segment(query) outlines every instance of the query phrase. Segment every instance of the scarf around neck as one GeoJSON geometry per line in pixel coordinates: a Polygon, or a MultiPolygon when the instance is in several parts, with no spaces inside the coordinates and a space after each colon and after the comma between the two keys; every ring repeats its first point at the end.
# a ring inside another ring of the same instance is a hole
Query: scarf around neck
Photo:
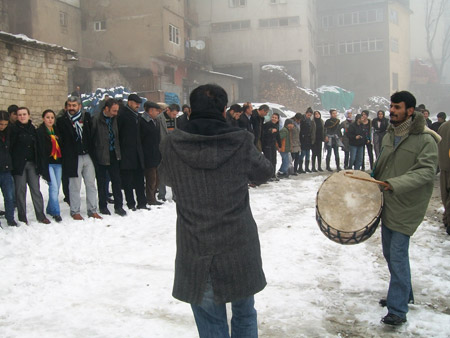
{"type": "Polygon", "coordinates": [[[394,129],[394,135],[396,136],[400,136],[402,137],[408,134],[411,126],[412,124],[412,117],[411,117],[407,119],[407,120],[396,127],[392,128],[394,129]]]}
{"type": "Polygon", "coordinates": [[[50,129],[46,127],[47,133],[50,137],[51,142],[52,146],[52,151],[51,149],[50,157],[51,157],[55,160],[62,157],[61,152],[60,146],[59,145],[53,128],[50,129]]]}
{"type": "Polygon", "coordinates": [[[69,112],[68,115],[72,123],[72,124],[76,131],[77,135],[77,141],[80,140],[82,140],[83,136],[83,123],[81,120],[82,115],[81,110],[76,113],[77,114],[72,115],[71,116],[69,112]]]}

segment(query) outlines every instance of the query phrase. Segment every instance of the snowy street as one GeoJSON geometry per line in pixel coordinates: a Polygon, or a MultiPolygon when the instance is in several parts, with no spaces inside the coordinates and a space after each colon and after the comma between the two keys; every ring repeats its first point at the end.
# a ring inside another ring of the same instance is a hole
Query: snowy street
{"type": "MultiPolygon", "coordinates": [[[[28,214],[31,225],[0,230],[0,337],[74,337],[198,337],[190,306],[171,297],[175,252],[175,204],[171,200],[160,207],[147,211],[128,212],[128,217],[107,216],[102,220],[72,221],[66,204],[61,202],[63,222],[44,225],[36,223],[29,195],[28,214]]],[[[351,246],[343,246],[326,239],[315,222],[315,195],[327,173],[302,175],[261,186],[250,190],[251,206],[259,230],[267,287],[255,297],[258,314],[260,337],[448,337],[450,333],[450,238],[435,215],[440,206],[439,194],[436,190],[426,218],[410,242],[410,256],[416,304],[410,306],[407,324],[395,329],[379,323],[387,311],[378,305],[379,299],[386,296],[389,275],[381,250],[380,229],[365,243],[351,246]]],[[[47,201],[47,186],[41,180],[41,191],[47,201]]],[[[82,216],[87,216],[82,202],[82,216]]]]}

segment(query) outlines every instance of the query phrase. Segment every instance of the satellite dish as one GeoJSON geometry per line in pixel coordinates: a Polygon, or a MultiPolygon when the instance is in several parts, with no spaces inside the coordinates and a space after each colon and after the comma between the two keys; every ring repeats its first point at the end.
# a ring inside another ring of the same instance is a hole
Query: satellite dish
{"type": "Polygon", "coordinates": [[[202,40],[198,40],[195,46],[195,48],[199,50],[203,50],[205,47],[206,46],[204,41],[202,40]]]}

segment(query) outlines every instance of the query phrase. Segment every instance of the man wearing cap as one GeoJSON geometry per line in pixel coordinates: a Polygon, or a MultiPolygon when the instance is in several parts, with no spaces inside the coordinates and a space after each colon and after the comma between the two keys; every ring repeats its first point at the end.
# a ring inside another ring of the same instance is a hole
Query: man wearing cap
{"type": "Polygon", "coordinates": [[[239,119],[241,115],[242,111],[242,107],[238,104],[233,104],[227,112],[226,116],[226,120],[229,125],[233,127],[239,127],[239,119]]]}
{"type": "Polygon", "coordinates": [[[191,304],[200,337],[230,337],[225,304],[231,302],[232,313],[231,330],[233,337],[258,337],[257,314],[254,305],[254,295],[265,287],[266,282],[263,270],[257,226],[251,212],[249,200],[248,180],[260,184],[268,180],[272,175],[272,166],[262,153],[258,152],[252,143],[253,138],[247,131],[229,126],[225,119],[227,95],[223,88],[212,84],[207,84],[194,89],[190,96],[192,113],[185,132],[176,130],[161,141],[162,161],[160,167],[163,179],[177,194],[177,248],[173,294],[175,298],[191,304]]]}
{"type": "Polygon", "coordinates": [[[437,114],[437,117],[438,121],[433,123],[431,127],[431,129],[435,131],[436,132],[438,132],[439,128],[446,120],[446,114],[443,112],[441,112],[437,114]]]}
{"type": "Polygon", "coordinates": [[[148,209],[146,206],[146,199],[144,189],[144,172],[143,174],[144,159],[138,122],[138,111],[142,100],[137,94],[129,94],[127,104],[119,109],[117,120],[119,135],[119,140],[122,158],[120,163],[122,187],[124,189],[127,205],[130,210],[143,209],[148,209]],[[134,196],[134,191],[136,192],[137,206],[134,196]]]}
{"type": "Polygon", "coordinates": [[[157,201],[155,196],[158,182],[157,168],[161,160],[161,154],[159,149],[160,139],[160,128],[157,118],[162,108],[158,104],[148,101],[144,103],[144,112],[139,120],[139,124],[142,147],[144,155],[144,174],[145,178],[147,203],[150,205],[161,205],[162,203],[157,201]]]}
{"type": "MultiPolygon", "coordinates": [[[[158,119],[160,134],[160,140],[162,141],[166,136],[174,131],[177,126],[177,121],[176,117],[180,110],[179,104],[172,104],[167,107],[167,109],[160,114],[159,114],[157,118],[158,119]]],[[[158,189],[159,190],[158,195],[158,200],[166,201],[166,187],[163,182],[160,181],[158,189]]],[[[172,193],[172,199],[174,199],[174,195],[172,193]]]]}

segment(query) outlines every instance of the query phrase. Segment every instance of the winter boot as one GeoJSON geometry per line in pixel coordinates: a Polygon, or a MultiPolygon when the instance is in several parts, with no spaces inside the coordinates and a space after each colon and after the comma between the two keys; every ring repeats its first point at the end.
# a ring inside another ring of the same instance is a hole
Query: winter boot
{"type": "Polygon", "coordinates": [[[315,167],[315,161],[313,161],[312,166],[312,170],[310,171],[314,172],[318,172],[317,171],[315,167]]]}
{"type": "Polygon", "coordinates": [[[309,165],[310,161],[308,160],[307,160],[305,162],[305,171],[306,173],[310,173],[312,171],[309,169],[309,165]]]}
{"type": "Polygon", "coordinates": [[[299,168],[297,172],[301,174],[305,173],[306,172],[302,169],[303,167],[303,161],[301,160],[299,160],[299,168]]]}
{"type": "Polygon", "coordinates": [[[341,169],[339,161],[336,160],[336,165],[337,171],[341,171],[343,169],[341,169]]]}
{"type": "Polygon", "coordinates": [[[330,172],[332,172],[332,170],[330,166],[330,162],[328,159],[326,162],[326,170],[330,172]]]}

